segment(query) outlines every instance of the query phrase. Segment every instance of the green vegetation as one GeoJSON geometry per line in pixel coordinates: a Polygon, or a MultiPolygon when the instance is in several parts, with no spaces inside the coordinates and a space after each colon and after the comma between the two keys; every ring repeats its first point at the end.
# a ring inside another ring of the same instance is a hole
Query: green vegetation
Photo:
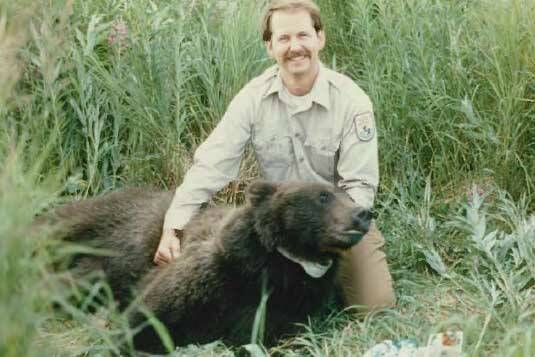
{"type": "MultiPolygon", "coordinates": [[[[274,349],[289,355],[357,355],[381,340],[413,337],[425,344],[430,333],[460,329],[465,333],[464,352],[476,356],[535,356],[535,247],[535,40],[535,2],[528,0],[321,0],[329,40],[322,61],[355,79],[372,97],[379,129],[382,182],[377,202],[378,222],[387,240],[387,253],[395,281],[398,307],[357,320],[345,311],[321,321],[311,321],[306,332],[274,349]]],[[[190,164],[193,152],[223,114],[229,101],[247,81],[270,65],[257,29],[262,3],[244,0],[208,1],[49,0],[45,2],[0,0],[0,293],[0,356],[119,354],[118,344],[129,339],[130,330],[110,298],[94,313],[88,312],[95,302],[95,292],[106,285],[80,282],[65,289],[63,273],[49,270],[75,249],[39,237],[44,234],[30,228],[34,216],[54,204],[127,186],[146,183],[164,188],[174,188],[190,164]]],[[[244,161],[240,182],[228,186],[217,198],[229,202],[239,201],[243,186],[257,175],[253,158],[249,154],[244,161]]],[[[185,348],[174,355],[231,355],[231,351],[219,344],[185,348]]]]}

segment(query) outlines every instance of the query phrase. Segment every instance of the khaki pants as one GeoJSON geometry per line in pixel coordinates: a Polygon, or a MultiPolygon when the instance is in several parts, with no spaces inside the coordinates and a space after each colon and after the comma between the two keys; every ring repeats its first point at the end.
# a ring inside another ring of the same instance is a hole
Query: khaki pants
{"type": "Polygon", "coordinates": [[[390,307],[395,305],[395,296],[392,284],[392,279],[387,265],[385,253],[383,252],[384,238],[381,233],[376,227],[373,222],[369,231],[358,244],[346,253],[341,260],[337,280],[341,287],[344,302],[346,306],[359,305],[361,311],[369,311],[383,307],[390,307]]]}

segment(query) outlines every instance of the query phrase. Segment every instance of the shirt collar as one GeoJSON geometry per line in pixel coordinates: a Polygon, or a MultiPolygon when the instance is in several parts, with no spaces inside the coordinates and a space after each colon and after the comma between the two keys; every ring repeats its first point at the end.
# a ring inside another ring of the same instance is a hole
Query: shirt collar
{"type": "MultiPolygon", "coordinates": [[[[312,88],[310,92],[312,101],[317,103],[328,109],[326,110],[330,109],[329,83],[326,74],[326,70],[323,64],[320,61],[318,74],[312,88]]],[[[283,88],[283,84],[282,79],[278,70],[275,72],[275,77],[268,89],[263,96],[266,97],[274,93],[280,93],[283,88]]]]}

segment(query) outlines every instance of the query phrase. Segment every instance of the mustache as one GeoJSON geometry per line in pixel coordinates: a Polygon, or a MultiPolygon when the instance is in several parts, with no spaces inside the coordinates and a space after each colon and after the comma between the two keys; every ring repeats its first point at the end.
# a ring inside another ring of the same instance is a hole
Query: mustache
{"type": "Polygon", "coordinates": [[[288,60],[290,60],[294,58],[302,56],[309,57],[310,57],[309,51],[303,50],[299,50],[301,51],[293,51],[288,53],[285,57],[288,60]]]}

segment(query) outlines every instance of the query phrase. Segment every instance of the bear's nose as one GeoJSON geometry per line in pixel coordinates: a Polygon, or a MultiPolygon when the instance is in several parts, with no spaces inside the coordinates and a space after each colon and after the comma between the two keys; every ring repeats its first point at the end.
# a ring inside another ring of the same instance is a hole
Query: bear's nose
{"type": "Polygon", "coordinates": [[[352,211],[352,221],[353,225],[357,227],[358,229],[364,233],[366,233],[368,230],[371,223],[372,217],[373,219],[373,214],[371,210],[358,208],[352,211]]]}

